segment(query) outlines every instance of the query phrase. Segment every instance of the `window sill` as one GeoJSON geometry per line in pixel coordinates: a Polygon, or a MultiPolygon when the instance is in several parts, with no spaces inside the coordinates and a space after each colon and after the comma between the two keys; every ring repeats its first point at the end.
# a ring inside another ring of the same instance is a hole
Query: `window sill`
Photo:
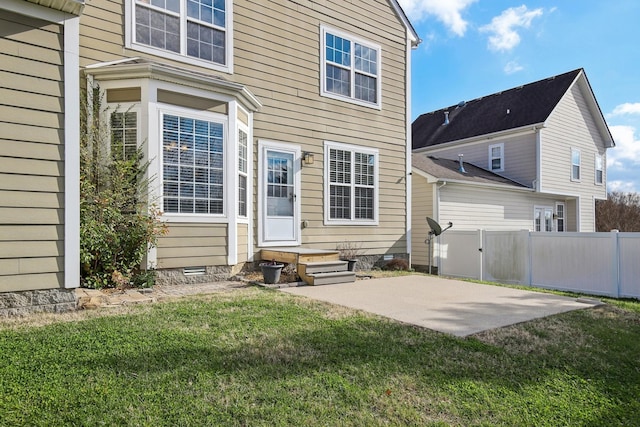
{"type": "Polygon", "coordinates": [[[188,214],[168,213],[164,212],[161,217],[161,220],[170,223],[228,223],[228,218],[224,215],[216,215],[194,214],[188,214]]]}
{"type": "Polygon", "coordinates": [[[325,220],[324,222],[324,226],[378,226],[379,224],[378,220],[374,221],[352,221],[348,220],[342,221],[329,220],[325,220]]]}
{"type": "Polygon", "coordinates": [[[232,66],[228,65],[223,65],[183,55],[137,43],[133,43],[125,47],[134,51],[141,52],[160,57],[196,66],[222,72],[229,74],[233,74],[232,66]]]}
{"type": "Polygon", "coordinates": [[[365,107],[378,110],[382,110],[381,102],[376,104],[363,101],[357,99],[339,95],[330,92],[322,91],[320,96],[333,99],[365,107]]]}

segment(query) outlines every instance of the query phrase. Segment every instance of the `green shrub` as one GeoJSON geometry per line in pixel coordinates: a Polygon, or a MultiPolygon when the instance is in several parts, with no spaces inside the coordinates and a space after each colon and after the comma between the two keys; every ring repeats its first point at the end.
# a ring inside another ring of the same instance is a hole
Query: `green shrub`
{"type": "Polygon", "coordinates": [[[101,97],[94,96],[93,106],[84,108],[81,135],[80,202],[80,216],[81,220],[80,235],[81,241],[80,254],[82,285],[90,288],[123,287],[138,284],[149,286],[149,278],[155,278],[155,274],[149,275],[141,266],[149,249],[157,244],[157,238],[167,230],[160,220],[160,211],[148,199],[149,180],[145,178],[149,163],[143,161],[143,153],[140,147],[124,156],[123,140],[111,136],[105,117],[109,117],[110,111],[101,109],[101,97]]]}

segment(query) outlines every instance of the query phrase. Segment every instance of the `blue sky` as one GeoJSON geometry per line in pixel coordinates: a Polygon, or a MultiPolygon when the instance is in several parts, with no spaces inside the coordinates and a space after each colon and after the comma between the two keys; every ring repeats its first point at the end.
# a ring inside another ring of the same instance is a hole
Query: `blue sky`
{"type": "Polygon", "coordinates": [[[412,113],[414,118],[420,114],[580,68],[584,69],[616,143],[616,147],[607,151],[607,178],[609,190],[640,192],[640,0],[541,0],[519,1],[497,0],[399,0],[423,42],[412,54],[412,113]]]}

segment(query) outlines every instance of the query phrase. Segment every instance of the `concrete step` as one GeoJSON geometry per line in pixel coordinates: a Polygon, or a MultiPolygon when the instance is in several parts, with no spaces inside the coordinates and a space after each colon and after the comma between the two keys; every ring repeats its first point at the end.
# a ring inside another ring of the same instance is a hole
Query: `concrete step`
{"type": "Polygon", "coordinates": [[[346,271],[348,268],[348,262],[344,261],[337,260],[335,261],[313,262],[309,262],[303,263],[305,267],[305,272],[308,274],[322,273],[342,271],[346,271]]]}
{"type": "Polygon", "coordinates": [[[320,273],[308,274],[308,276],[311,280],[311,285],[324,285],[355,282],[356,278],[355,272],[349,271],[340,271],[336,272],[328,272],[320,273]]]}

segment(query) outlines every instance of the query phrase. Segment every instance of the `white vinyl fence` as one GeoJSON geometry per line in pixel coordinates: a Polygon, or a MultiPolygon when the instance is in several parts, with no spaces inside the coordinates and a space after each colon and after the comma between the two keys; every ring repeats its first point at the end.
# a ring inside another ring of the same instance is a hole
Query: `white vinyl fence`
{"type": "Polygon", "coordinates": [[[524,231],[468,231],[450,230],[439,237],[434,249],[434,265],[438,266],[441,275],[470,278],[489,281],[527,285],[606,296],[640,298],[640,233],[544,233],[524,231]]]}

